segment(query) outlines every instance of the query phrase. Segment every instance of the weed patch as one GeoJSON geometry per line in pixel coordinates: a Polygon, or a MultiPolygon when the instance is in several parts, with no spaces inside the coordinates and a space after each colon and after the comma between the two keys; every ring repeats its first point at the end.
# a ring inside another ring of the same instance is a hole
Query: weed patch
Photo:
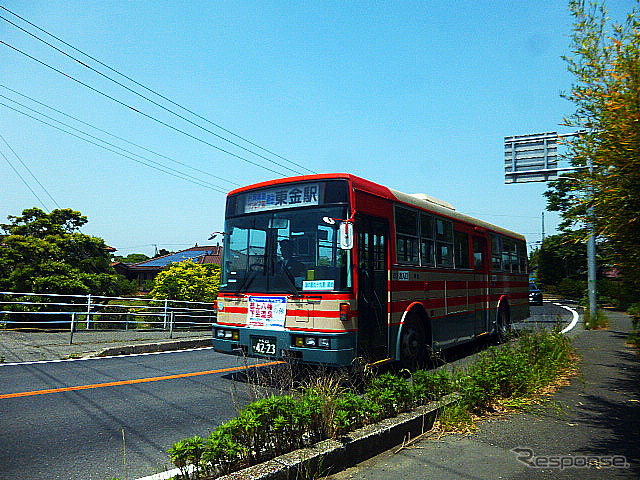
{"type": "Polygon", "coordinates": [[[523,410],[541,400],[544,395],[549,393],[551,386],[565,382],[568,375],[572,374],[572,359],[575,358],[569,341],[557,328],[551,331],[522,332],[518,339],[499,348],[493,347],[481,354],[478,360],[465,371],[461,372],[453,378],[453,389],[461,394],[461,399],[457,404],[446,409],[439,421],[443,431],[469,431],[473,429],[474,418],[490,413],[503,411],[505,408],[523,410]]]}
{"type": "Polygon", "coordinates": [[[588,308],[584,312],[584,328],[587,330],[594,330],[605,329],[609,328],[610,324],[608,318],[602,309],[597,309],[595,317],[592,317],[588,308]]]}

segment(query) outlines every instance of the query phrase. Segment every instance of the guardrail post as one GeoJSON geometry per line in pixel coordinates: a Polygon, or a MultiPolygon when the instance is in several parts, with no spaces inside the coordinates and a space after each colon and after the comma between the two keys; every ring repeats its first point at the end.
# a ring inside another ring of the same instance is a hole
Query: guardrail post
{"type": "Polygon", "coordinates": [[[164,304],[164,325],[163,327],[166,331],[167,327],[167,324],[168,320],[167,315],[168,303],[168,299],[165,299],[164,304]]]}
{"type": "Polygon", "coordinates": [[[70,335],[70,339],[69,344],[72,345],[73,341],[73,335],[75,328],[76,317],[76,313],[75,312],[71,314],[71,318],[70,335]]]}
{"type": "Polygon", "coordinates": [[[173,311],[171,311],[170,316],[169,335],[170,340],[171,339],[173,335],[173,331],[175,318],[175,312],[173,311]]]}
{"type": "Polygon", "coordinates": [[[128,312],[125,316],[125,330],[128,330],[129,319],[129,315],[128,312]]]}
{"type": "Polygon", "coordinates": [[[91,302],[91,295],[90,293],[87,297],[87,311],[86,328],[90,330],[91,314],[90,316],[91,302]]]}

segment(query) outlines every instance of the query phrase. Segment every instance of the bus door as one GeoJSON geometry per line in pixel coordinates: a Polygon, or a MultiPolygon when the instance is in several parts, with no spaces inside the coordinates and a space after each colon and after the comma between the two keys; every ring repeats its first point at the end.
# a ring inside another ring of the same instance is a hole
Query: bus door
{"type": "Polygon", "coordinates": [[[366,215],[356,215],[355,227],[357,236],[358,280],[358,355],[363,357],[367,360],[377,360],[389,357],[388,340],[388,256],[389,234],[388,221],[384,219],[366,215]]]}
{"type": "Polygon", "coordinates": [[[478,236],[473,236],[474,279],[475,315],[475,331],[476,335],[489,331],[489,292],[488,257],[487,242],[486,238],[478,236]]]}

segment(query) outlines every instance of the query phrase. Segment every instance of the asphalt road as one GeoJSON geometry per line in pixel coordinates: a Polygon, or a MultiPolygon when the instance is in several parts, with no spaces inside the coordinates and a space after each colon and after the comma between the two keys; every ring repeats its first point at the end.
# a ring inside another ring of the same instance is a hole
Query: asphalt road
{"type": "Polygon", "coordinates": [[[127,478],[135,478],[156,473],[169,463],[166,452],[173,442],[196,434],[207,436],[213,427],[235,416],[237,409],[253,399],[251,386],[244,382],[234,381],[230,372],[211,373],[172,379],[158,379],[166,376],[243,367],[242,359],[204,349],[192,351],[65,362],[0,366],[0,478],[9,480],[72,479],[110,479],[114,476],[124,477],[124,455],[123,428],[125,433],[127,478]],[[58,391],[8,398],[1,396],[21,392],[32,392],[88,385],[95,387],[79,390],[58,391]],[[138,379],[157,379],[141,383],[124,384],[138,379]],[[109,382],[119,382],[114,386],[98,386],[109,382]]]}
{"type": "MultiPolygon", "coordinates": [[[[0,478],[11,480],[29,479],[102,480],[125,476],[123,430],[126,438],[126,477],[134,478],[150,475],[170,466],[166,453],[171,444],[180,439],[197,434],[206,437],[215,426],[233,417],[238,410],[259,395],[251,384],[234,380],[230,372],[220,370],[244,368],[242,359],[217,353],[208,348],[193,351],[72,361],[0,366],[0,478]],[[25,395],[8,398],[17,392],[25,395]]],[[[560,307],[545,303],[545,307],[532,307],[532,316],[526,324],[553,325],[561,318],[565,327],[572,317],[571,313],[560,307]]],[[[465,351],[457,354],[463,364],[473,357],[465,351]]]]}

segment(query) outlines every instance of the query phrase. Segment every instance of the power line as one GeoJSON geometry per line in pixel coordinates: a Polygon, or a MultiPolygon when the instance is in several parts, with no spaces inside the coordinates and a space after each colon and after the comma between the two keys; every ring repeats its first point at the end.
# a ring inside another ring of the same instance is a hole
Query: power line
{"type": "Polygon", "coordinates": [[[56,201],[49,192],[44,186],[37,178],[17,153],[11,146],[4,137],[0,133],[0,137],[14,155],[22,165],[29,173],[31,176],[38,184],[47,195],[58,208],[61,209],[60,205],[56,201]]]}
{"type": "MultiPolygon", "coordinates": [[[[1,87],[48,109],[96,130],[131,145],[180,165],[184,166],[193,170],[231,184],[237,186],[241,186],[238,183],[196,168],[167,156],[154,151],[128,140],[102,129],[53,107],[8,87],[5,85],[0,84],[1,87]]],[[[15,103],[19,103],[9,99],[15,103]]]]}
{"type": "MultiPolygon", "coordinates": [[[[302,174],[302,172],[282,164],[238,144],[208,129],[132,89],[74,57],[43,39],[14,23],[1,15],[0,18],[10,24],[76,62],[134,94],[142,98],[185,121],[243,150],[259,157],[269,162],[296,173],[302,174]]],[[[105,64],[99,60],[73,46],[56,36],[41,28],[2,6],[3,9],[70,48],[78,52],[97,63],[146,90],[202,120],[238,138],[251,145],[271,154],[296,166],[312,173],[317,173],[312,170],[277,154],[252,142],[245,138],[230,131],[173,101],[165,96],[147,87],[115,69],[105,64]]]]}
{"type": "Polygon", "coordinates": [[[46,67],[83,86],[121,105],[145,117],[197,141],[207,145],[215,149],[241,160],[281,176],[287,176],[284,173],[277,171],[217,146],[207,141],[193,135],[141,111],[93,87],[32,56],[21,50],[1,40],[0,43],[46,67]]]}
{"type": "Polygon", "coordinates": [[[67,131],[61,128],[51,124],[43,120],[21,111],[4,103],[0,102],[0,105],[4,106],[14,111],[67,134],[99,147],[123,157],[146,166],[181,179],[226,195],[227,192],[218,187],[198,179],[192,180],[188,175],[181,172],[177,174],[166,171],[172,169],[163,165],[162,168],[152,165],[112,149],[83,137],[67,131]]]}
{"type": "Polygon", "coordinates": [[[41,204],[46,212],[49,213],[49,210],[45,204],[42,200],[31,187],[20,173],[13,165],[9,160],[4,154],[4,153],[0,151],[0,155],[4,158],[9,165],[16,174],[22,181],[25,185],[37,199],[41,204]]]}
{"type": "MultiPolygon", "coordinates": [[[[132,155],[145,160],[168,170],[192,179],[215,188],[220,189],[220,187],[183,172],[177,170],[143,156],[127,150],[114,144],[83,131],[38,111],[0,94],[0,98],[4,98],[43,117],[53,121],[93,139],[132,155]]],[[[220,193],[226,193],[219,189],[220,193]]]]}

